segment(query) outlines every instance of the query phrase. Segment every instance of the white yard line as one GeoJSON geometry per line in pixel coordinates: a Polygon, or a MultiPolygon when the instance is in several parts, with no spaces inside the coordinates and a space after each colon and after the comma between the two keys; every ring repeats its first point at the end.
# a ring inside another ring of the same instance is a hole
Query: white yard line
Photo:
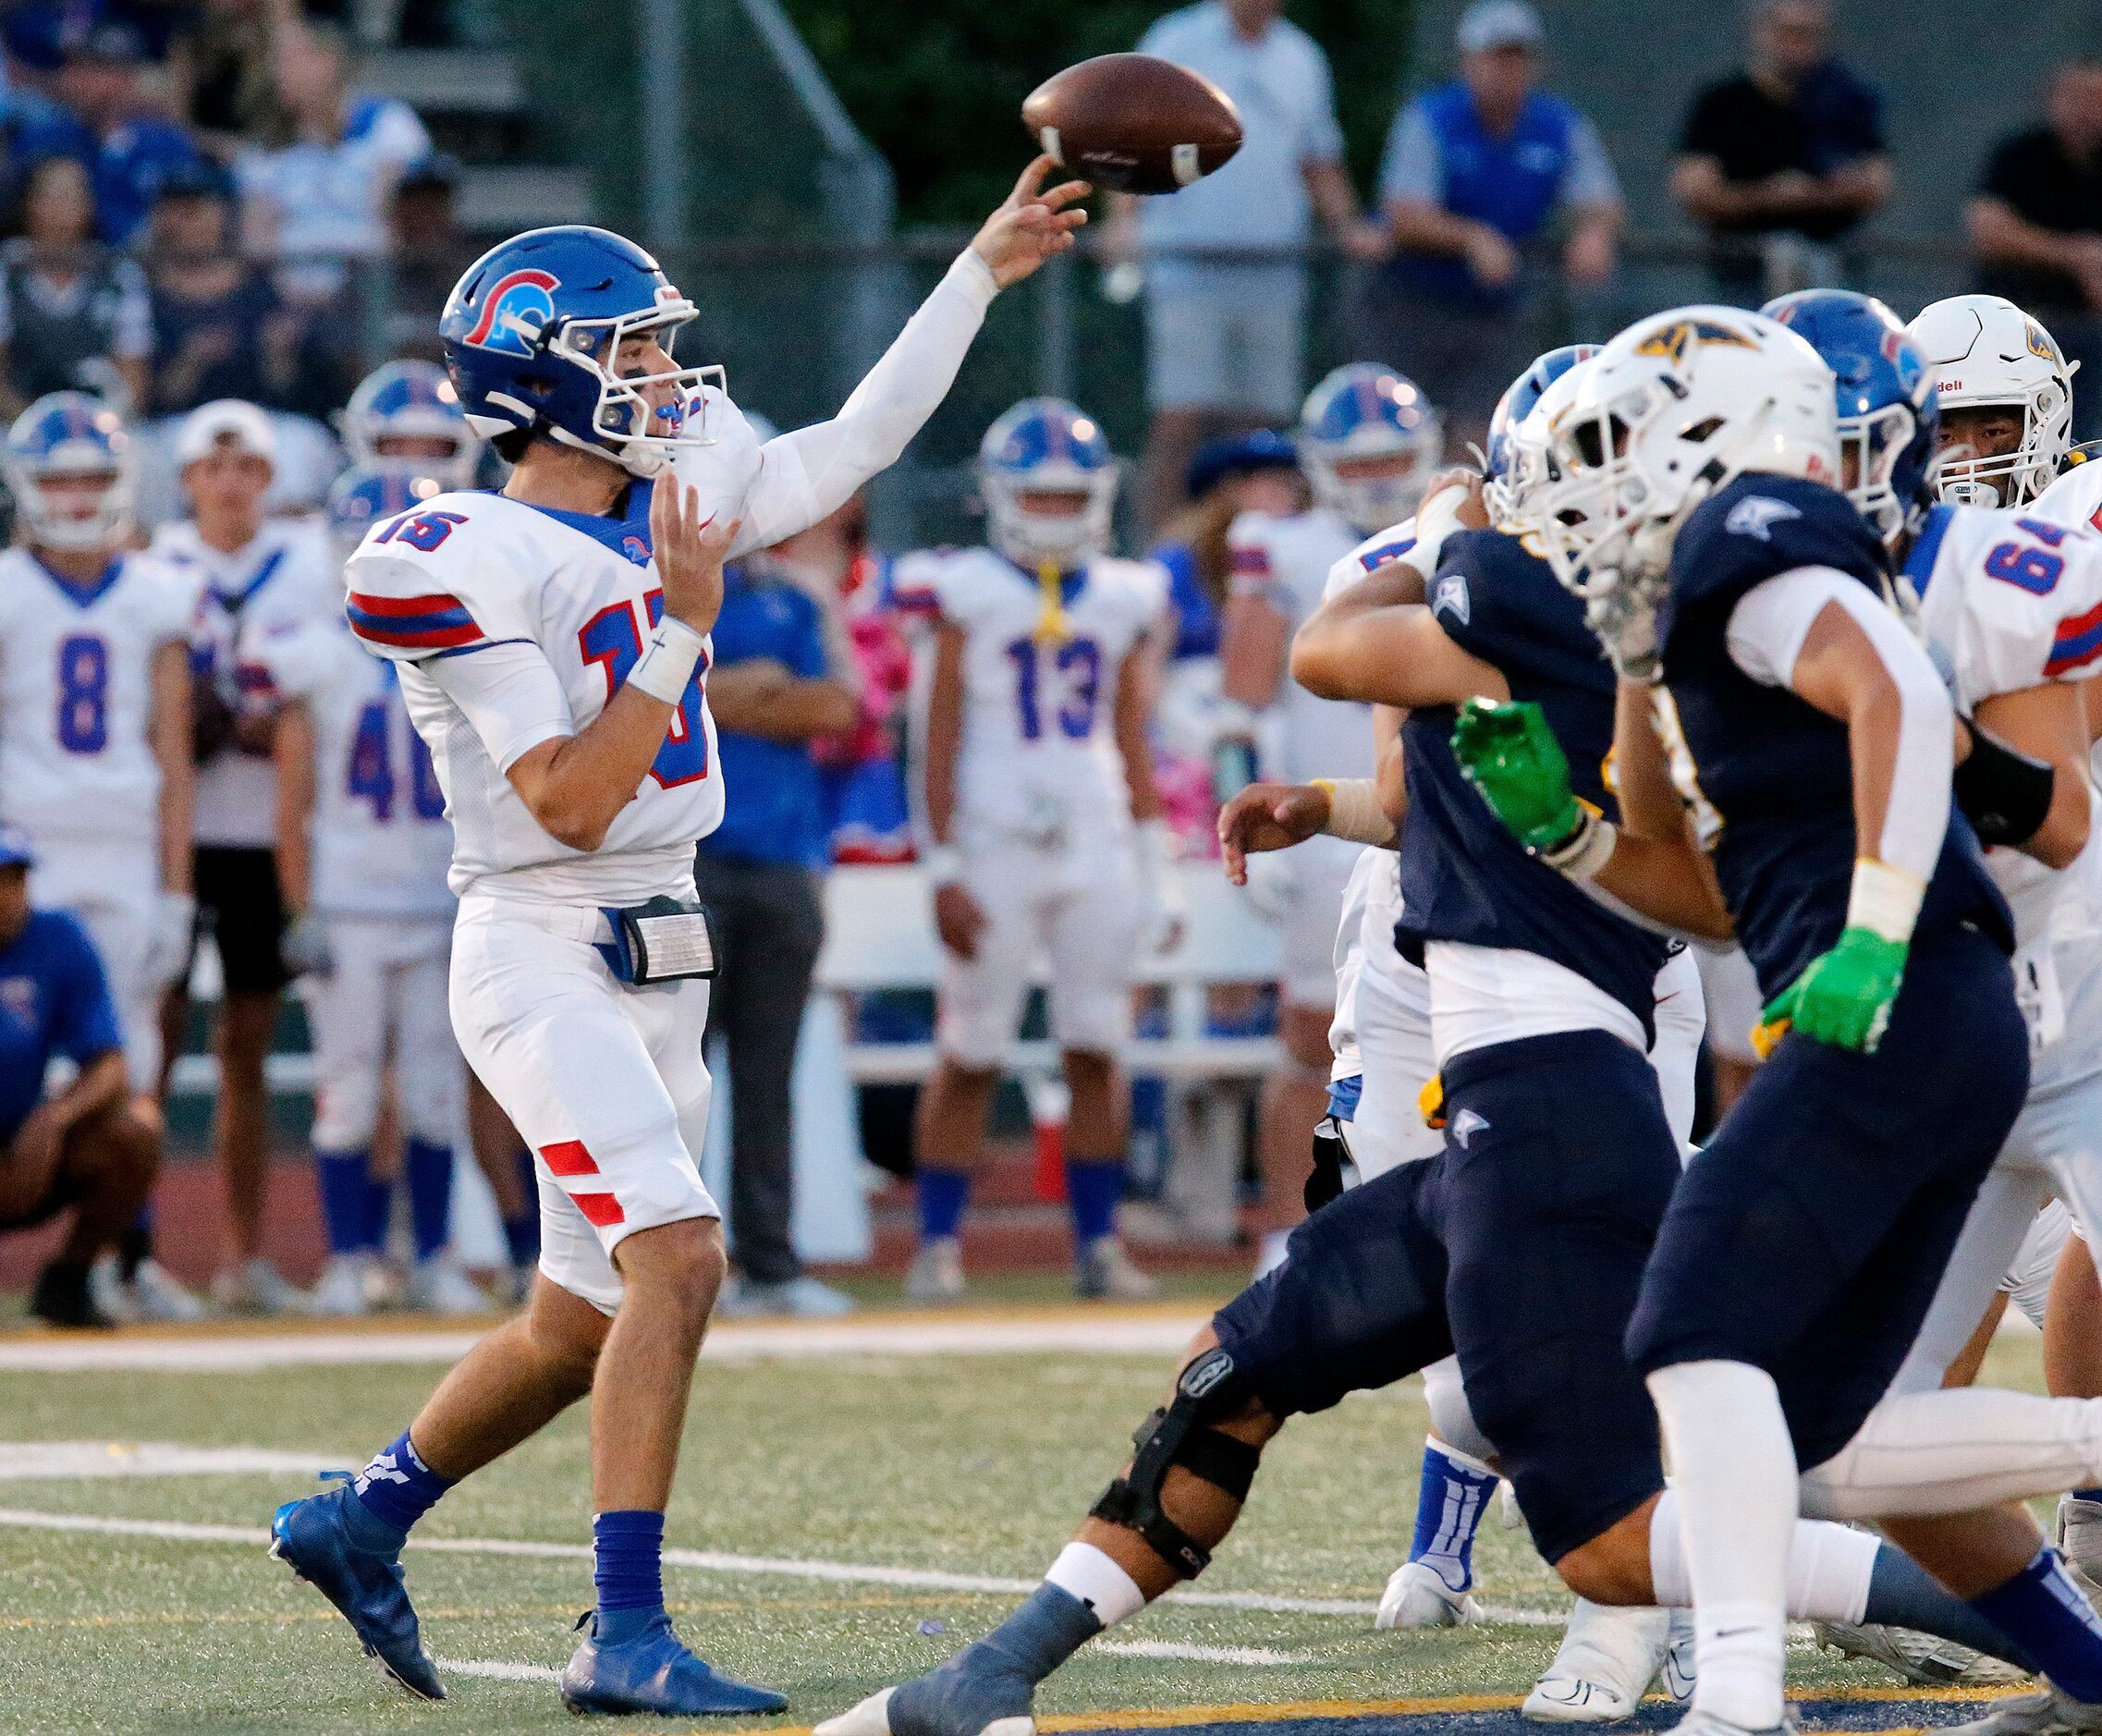
{"type": "Polygon", "coordinates": [[[1309,1664],[1318,1661],[1314,1654],[1284,1652],[1264,1647],[1220,1646],[1151,1640],[1109,1641],[1097,1639],[1089,1647],[1095,1653],[1158,1659],[1173,1659],[1254,1667],[1279,1667],[1309,1664]]]}
{"type": "Polygon", "coordinates": [[[309,1476],[348,1463],[345,1456],[286,1452],[246,1446],[200,1447],[173,1443],[79,1440],[70,1441],[0,1442],[0,1482],[236,1474],[295,1474],[309,1476]]]}
{"type": "MultiPolygon", "coordinates": [[[[1057,1353],[1167,1356],[1182,1350],[1207,1316],[1195,1313],[1100,1314],[1077,1310],[1043,1315],[884,1317],[821,1323],[727,1321],[712,1327],[702,1353],[706,1361],[733,1363],[781,1359],[875,1356],[911,1357],[959,1354],[1057,1353]]],[[[487,1328],[469,1330],[282,1332],[192,1336],[123,1335],[97,1339],[31,1337],[0,1341],[0,1373],[159,1372],[248,1372],[284,1367],[365,1364],[447,1363],[459,1360],[487,1328]]]]}
{"type": "Polygon", "coordinates": [[[491,1660],[460,1660],[439,1658],[433,1660],[442,1672],[510,1681],[559,1682],[562,1671],[555,1667],[491,1660]]]}

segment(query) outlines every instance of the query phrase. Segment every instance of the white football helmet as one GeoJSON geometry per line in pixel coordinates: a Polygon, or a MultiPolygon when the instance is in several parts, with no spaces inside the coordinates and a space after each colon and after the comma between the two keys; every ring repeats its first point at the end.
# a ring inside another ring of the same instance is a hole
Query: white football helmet
{"type": "Polygon", "coordinates": [[[1941,499],[1965,505],[2014,506],[2034,498],[2053,481],[2071,449],[2071,377],[2079,363],[2068,364],[2056,340],[2043,325],[2004,297],[1968,294],[1944,299],[1923,309],[1905,329],[1923,352],[1933,373],[1939,414],[1974,407],[2005,407],[2020,413],[2023,436],[2013,452],[1991,457],[1945,458],[1938,472],[1937,491],[1941,499]]]}
{"type": "Polygon", "coordinates": [[[1531,506],[1538,490],[1559,476],[1552,456],[1552,430],[1574,404],[1596,351],[1576,360],[1547,384],[1527,411],[1506,428],[1503,461],[1485,484],[1485,505],[1494,529],[1521,538],[1534,554],[1544,554],[1544,547],[1532,523],[1531,506]]]}
{"type": "Polygon", "coordinates": [[[111,547],[125,541],[131,526],[133,492],[131,443],[121,418],[107,403],[88,394],[70,390],[47,395],[27,407],[9,430],[0,462],[28,540],[54,550],[84,551],[111,547]],[[55,493],[47,489],[53,483],[64,485],[55,493]]]}
{"type": "Polygon", "coordinates": [[[1793,476],[1836,486],[1840,477],[1832,372],[1802,337],[1768,318],[1734,308],[1696,304],[1644,317],[1617,336],[1583,369],[1572,401],[1551,414],[1547,440],[1548,479],[1532,492],[1527,516],[1560,581],[1589,598],[1634,585],[1660,600],[1676,530],[1700,503],[1741,472],[1793,476]]]}

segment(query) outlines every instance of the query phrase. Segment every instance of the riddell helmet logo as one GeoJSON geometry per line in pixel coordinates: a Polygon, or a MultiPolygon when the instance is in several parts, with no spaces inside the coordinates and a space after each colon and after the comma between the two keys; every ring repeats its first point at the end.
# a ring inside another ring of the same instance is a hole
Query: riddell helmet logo
{"type": "Polygon", "coordinates": [[[495,283],[487,293],[480,317],[466,336],[468,345],[529,357],[555,312],[553,291],[559,287],[558,280],[550,273],[527,267],[508,274],[495,283]]]}

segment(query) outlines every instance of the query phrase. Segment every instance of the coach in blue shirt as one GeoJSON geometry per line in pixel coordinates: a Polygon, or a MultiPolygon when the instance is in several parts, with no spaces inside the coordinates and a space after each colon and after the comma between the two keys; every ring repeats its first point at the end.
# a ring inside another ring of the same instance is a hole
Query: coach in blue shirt
{"type": "Polygon", "coordinates": [[[1536,87],[1544,33],[1538,17],[1523,0],[1475,0],[1459,22],[1460,77],[1412,100],[1396,116],[1382,165],[1380,194],[1396,250],[1372,296],[1368,354],[1410,373],[1448,417],[1448,437],[1480,438],[1497,396],[1545,340],[1537,318],[1546,273],[1546,242],[1556,216],[1567,216],[1559,263],[1571,286],[1595,288],[1612,275],[1622,208],[1617,178],[1594,125],[1566,101],[1536,87]]]}
{"type": "Polygon", "coordinates": [[[72,1206],[76,1211],[69,1235],[37,1281],[31,1311],[51,1325],[110,1326],[90,1296],[88,1276],[92,1262],[131,1223],[151,1190],[158,1161],[158,1137],[130,1107],[119,1025],[99,959],[82,926],[68,913],[31,910],[27,887],[31,851],[23,834],[0,825],[0,1230],[32,1227],[72,1206]],[[54,1095],[44,1093],[45,1070],[60,1057],[78,1068],[73,1082],[54,1095]]]}
{"type": "Polygon", "coordinates": [[[699,847],[696,869],[698,894],[709,911],[721,960],[710,1000],[709,1034],[726,1044],[730,1075],[732,1155],[727,1229],[738,1276],[725,1290],[720,1309],[727,1314],[837,1314],[852,1306],[845,1296],[803,1273],[789,1234],[793,1203],[791,1077],[800,1029],[824,932],[819,874],[829,859],[825,802],[809,740],[852,727],[858,715],[854,696],[837,676],[821,603],[789,576],[778,550],[726,571],[724,602],[713,630],[715,659],[706,683],[727,798],[724,822],[699,847]]]}

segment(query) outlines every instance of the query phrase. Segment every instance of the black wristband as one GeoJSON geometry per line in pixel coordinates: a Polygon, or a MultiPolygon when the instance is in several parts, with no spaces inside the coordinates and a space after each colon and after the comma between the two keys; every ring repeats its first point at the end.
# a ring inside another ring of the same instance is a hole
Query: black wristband
{"type": "Polygon", "coordinates": [[[1951,789],[1960,810],[1970,819],[1982,843],[2015,848],[2034,837],[2047,817],[2052,802],[2056,771],[2051,764],[2013,750],[1971,722],[1972,752],[1954,771],[1951,789]]]}

